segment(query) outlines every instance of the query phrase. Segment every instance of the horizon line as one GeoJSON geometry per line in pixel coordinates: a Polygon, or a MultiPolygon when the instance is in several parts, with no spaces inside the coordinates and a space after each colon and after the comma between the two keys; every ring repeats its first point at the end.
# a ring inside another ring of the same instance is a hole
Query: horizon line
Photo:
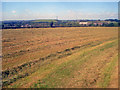
{"type": "MultiPolygon", "coordinates": [[[[114,19],[120,20],[117,18],[107,18],[105,19],[28,19],[31,20],[104,20],[113,19],[116,20],[114,19]]],[[[11,20],[1,20],[4,21],[29,21],[24,19],[18,20],[20,19],[16,20],[18,19],[15,19],[11,20]]]]}

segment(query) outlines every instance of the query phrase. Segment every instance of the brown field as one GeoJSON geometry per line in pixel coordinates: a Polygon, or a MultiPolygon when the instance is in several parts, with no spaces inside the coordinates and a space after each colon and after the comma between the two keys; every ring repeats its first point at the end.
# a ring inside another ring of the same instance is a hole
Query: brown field
{"type": "Polygon", "coordinates": [[[118,86],[118,64],[117,60],[118,54],[118,28],[116,27],[67,27],[62,28],[46,28],[18,29],[6,29],[2,31],[2,54],[3,58],[2,62],[3,82],[3,87],[16,88],[31,88],[29,87],[36,88],[92,88],[103,88],[101,87],[117,88],[118,86]]]}

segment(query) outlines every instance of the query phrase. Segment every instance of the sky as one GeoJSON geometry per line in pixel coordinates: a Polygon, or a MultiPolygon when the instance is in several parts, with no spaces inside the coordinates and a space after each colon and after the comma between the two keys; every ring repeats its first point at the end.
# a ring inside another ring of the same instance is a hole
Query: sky
{"type": "Polygon", "coordinates": [[[59,20],[68,20],[85,19],[117,19],[118,17],[118,2],[2,2],[2,12],[3,20],[25,20],[42,19],[56,19],[58,17],[59,20]]]}

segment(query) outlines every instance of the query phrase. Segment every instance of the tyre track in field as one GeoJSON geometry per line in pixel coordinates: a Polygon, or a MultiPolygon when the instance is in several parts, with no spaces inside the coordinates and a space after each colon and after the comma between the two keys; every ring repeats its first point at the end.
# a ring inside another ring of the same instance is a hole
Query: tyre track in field
{"type": "Polygon", "coordinates": [[[112,48],[111,48],[107,50],[106,50],[101,54],[98,56],[94,56],[87,61],[89,62],[87,62],[83,65],[82,66],[79,71],[75,72],[74,77],[74,79],[73,77],[67,87],[76,88],[74,87],[81,88],[95,88],[99,86],[95,85],[100,81],[98,80],[102,78],[101,75],[102,74],[101,70],[105,67],[107,63],[111,62],[114,57],[116,56],[117,52],[117,51],[116,47],[112,48]]]}
{"type": "Polygon", "coordinates": [[[80,46],[76,46],[72,48],[66,49],[64,51],[60,52],[56,52],[55,54],[51,54],[43,58],[41,58],[38,60],[31,62],[26,63],[17,67],[15,67],[9,70],[6,70],[2,72],[3,80],[3,86],[5,86],[9,85],[14,82],[18,80],[19,79],[23,78],[30,75],[31,73],[35,72],[35,70],[31,72],[26,72],[22,74],[18,74],[21,72],[24,72],[25,69],[29,69],[33,67],[36,67],[36,65],[40,65],[37,67],[41,67],[39,66],[43,64],[39,64],[45,60],[52,59],[56,59],[57,57],[57,59],[65,57],[72,54],[72,52],[70,51],[77,50],[83,47],[87,47],[89,45],[96,46],[100,44],[101,43],[97,43],[97,45],[92,45],[92,43],[88,43],[87,45],[80,46]],[[14,78],[12,77],[15,76],[14,78]]]}
{"type": "MultiPolygon", "coordinates": [[[[34,87],[34,85],[36,86],[43,87],[47,85],[49,87],[67,88],[76,88],[76,87],[80,88],[95,87],[94,85],[96,84],[99,78],[100,72],[98,71],[102,71],[101,70],[106,64],[107,62],[108,64],[109,60],[111,60],[114,55],[115,52],[113,51],[117,51],[117,49],[113,49],[114,46],[118,44],[113,41],[110,41],[103,43],[94,47],[93,47],[86,50],[85,48],[85,52],[89,52],[85,54],[87,56],[84,56],[85,55],[81,53],[80,55],[81,55],[84,57],[80,57],[77,59],[76,57],[76,60],[68,60],[68,64],[66,61],[65,64],[60,65],[58,69],[51,73],[46,77],[40,80],[41,82],[36,83],[32,86],[34,87]],[[78,60],[80,59],[82,59],[83,60],[78,60]],[[51,85],[52,82],[52,87],[51,85]],[[111,51],[112,49],[112,53],[111,51]],[[55,83],[55,87],[54,85],[55,83]],[[95,55],[97,56],[94,56],[95,55]],[[68,76],[69,75],[71,76],[68,76]],[[70,78],[67,78],[68,77],[70,78]],[[41,83],[42,82],[44,83],[41,83]],[[42,84],[39,84],[40,83],[42,84]]],[[[79,52],[75,52],[77,53],[79,52]]],[[[80,54],[76,54],[78,55],[80,54]]]]}
{"type": "Polygon", "coordinates": [[[101,43],[99,42],[96,44],[95,44],[92,42],[89,43],[82,46],[76,46],[71,48],[65,49],[66,50],[59,52],[54,53],[56,54],[51,54],[45,57],[41,58],[38,60],[29,62],[13,68],[6,70],[2,71],[3,85],[4,86],[10,85],[12,83],[18,80],[19,79],[23,78],[30,75],[31,73],[35,72],[35,70],[31,72],[27,72],[20,74],[18,73],[24,72],[24,70],[32,68],[39,64],[39,66],[43,64],[41,63],[47,60],[52,59],[53,60],[58,59],[71,55],[73,51],[75,51],[81,48],[84,48],[90,45],[93,46],[99,45],[101,43]],[[14,79],[13,77],[14,75],[14,79]]]}

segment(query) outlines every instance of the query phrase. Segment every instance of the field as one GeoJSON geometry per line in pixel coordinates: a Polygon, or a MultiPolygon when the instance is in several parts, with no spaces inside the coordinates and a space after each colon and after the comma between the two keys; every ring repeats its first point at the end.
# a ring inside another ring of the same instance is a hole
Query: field
{"type": "Polygon", "coordinates": [[[2,33],[2,50],[3,56],[2,65],[3,87],[14,88],[117,88],[118,86],[118,28],[116,27],[66,27],[60,28],[46,28],[18,29],[4,29],[2,33]]]}

